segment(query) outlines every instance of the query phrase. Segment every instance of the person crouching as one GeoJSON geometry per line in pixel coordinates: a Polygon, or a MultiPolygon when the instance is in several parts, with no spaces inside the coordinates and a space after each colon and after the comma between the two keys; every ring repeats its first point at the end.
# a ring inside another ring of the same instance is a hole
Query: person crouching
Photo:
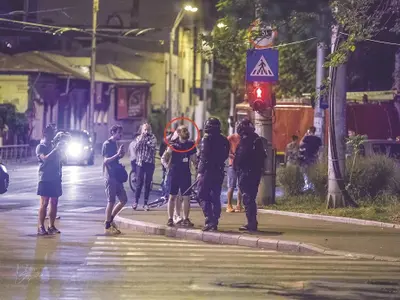
{"type": "Polygon", "coordinates": [[[174,226],[173,215],[174,217],[174,209],[179,205],[178,201],[183,201],[183,215],[184,219],[181,225],[188,227],[192,227],[195,225],[189,220],[191,187],[192,183],[191,176],[190,164],[196,165],[196,148],[193,141],[189,140],[190,136],[187,126],[181,125],[183,126],[178,127],[177,132],[178,138],[171,141],[171,147],[168,147],[161,159],[162,164],[167,168],[171,177],[170,188],[170,194],[168,204],[168,219],[167,226],[174,226]],[[181,192],[182,200],[176,198],[181,192]]]}

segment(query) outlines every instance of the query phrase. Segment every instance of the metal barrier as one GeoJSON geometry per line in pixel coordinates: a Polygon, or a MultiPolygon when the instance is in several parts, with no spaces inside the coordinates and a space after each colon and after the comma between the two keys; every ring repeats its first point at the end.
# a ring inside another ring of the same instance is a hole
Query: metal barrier
{"type": "Polygon", "coordinates": [[[1,146],[0,149],[0,157],[1,161],[5,162],[16,161],[16,162],[27,161],[28,159],[33,157],[34,151],[33,147],[27,144],[22,144],[24,145],[11,145],[1,146]]]}

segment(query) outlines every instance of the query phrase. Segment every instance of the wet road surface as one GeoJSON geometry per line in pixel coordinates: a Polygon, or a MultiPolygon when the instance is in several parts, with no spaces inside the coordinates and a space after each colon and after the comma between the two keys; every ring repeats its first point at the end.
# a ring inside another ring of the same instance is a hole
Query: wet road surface
{"type": "Polygon", "coordinates": [[[36,181],[36,166],[12,170],[14,182],[9,193],[1,197],[0,209],[0,299],[186,299],[400,299],[400,263],[358,260],[341,257],[317,256],[298,256],[269,251],[231,246],[223,246],[144,235],[127,231],[118,237],[107,237],[103,235],[103,213],[105,200],[100,166],[88,167],[64,167],[64,194],[60,201],[60,219],[57,223],[62,235],[37,238],[36,231],[38,199],[35,195],[36,181]]]}

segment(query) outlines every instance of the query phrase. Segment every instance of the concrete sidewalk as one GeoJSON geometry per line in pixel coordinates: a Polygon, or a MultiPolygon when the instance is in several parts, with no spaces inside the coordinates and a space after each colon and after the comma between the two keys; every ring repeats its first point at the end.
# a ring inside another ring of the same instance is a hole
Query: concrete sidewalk
{"type": "MultiPolygon", "coordinates": [[[[275,247],[282,251],[316,253],[323,253],[333,255],[367,254],[359,257],[383,260],[400,260],[400,231],[396,229],[344,224],[286,216],[263,214],[258,214],[259,232],[255,233],[247,233],[239,232],[238,228],[245,223],[245,213],[230,214],[223,212],[220,222],[218,237],[211,239],[211,235],[207,232],[207,241],[229,244],[236,244],[238,240],[246,238],[249,245],[255,243],[256,247],[263,248],[260,242],[271,243],[268,248],[275,247]],[[230,236],[235,242],[227,242],[230,236]]],[[[119,216],[116,221],[123,227],[145,232],[186,238],[191,235],[193,239],[204,240],[204,235],[200,230],[204,222],[204,218],[200,209],[193,209],[191,213],[191,219],[196,225],[194,229],[170,229],[165,226],[167,219],[166,210],[155,210],[147,212],[141,211],[134,211],[130,208],[126,208],[119,216]]]]}

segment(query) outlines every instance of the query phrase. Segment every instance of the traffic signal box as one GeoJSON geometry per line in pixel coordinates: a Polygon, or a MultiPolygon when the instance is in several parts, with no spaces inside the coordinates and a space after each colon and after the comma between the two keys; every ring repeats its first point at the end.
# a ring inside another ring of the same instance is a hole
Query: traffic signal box
{"type": "Polygon", "coordinates": [[[247,91],[248,101],[250,106],[254,111],[258,112],[262,112],[272,108],[276,105],[276,101],[275,94],[273,90],[273,84],[271,83],[251,82],[247,84],[247,91]]]}

